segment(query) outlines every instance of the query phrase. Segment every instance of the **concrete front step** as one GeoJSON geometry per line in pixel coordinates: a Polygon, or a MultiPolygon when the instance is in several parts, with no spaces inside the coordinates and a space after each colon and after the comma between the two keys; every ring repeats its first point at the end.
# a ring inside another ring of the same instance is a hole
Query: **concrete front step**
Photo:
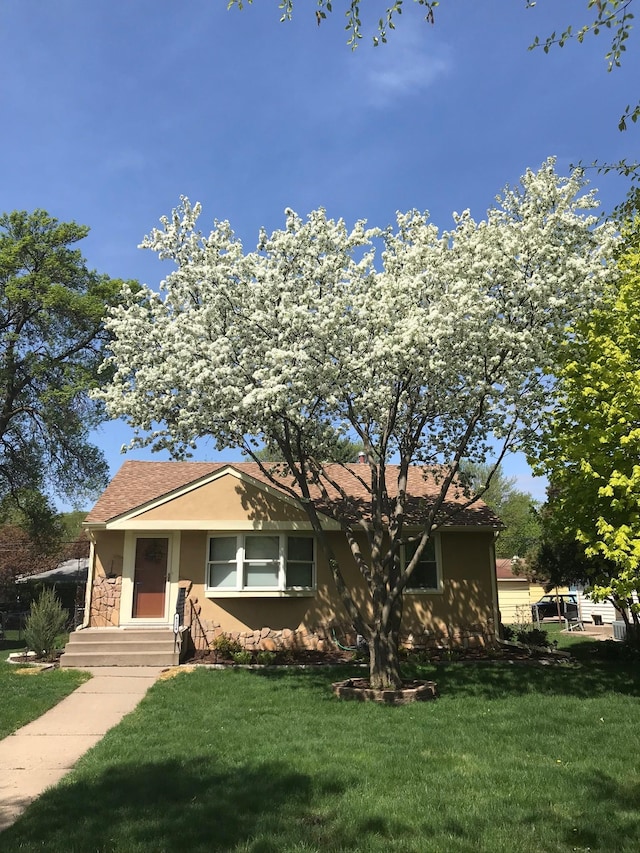
{"type": "Polygon", "coordinates": [[[99,652],[110,653],[132,653],[140,650],[157,652],[162,653],[166,652],[173,653],[174,647],[173,634],[169,640],[149,640],[135,644],[128,642],[103,642],[99,640],[83,643],[68,644],[65,649],[65,653],[79,654],[84,653],[95,653],[99,652]]]}
{"type": "Polygon", "coordinates": [[[172,630],[168,628],[155,628],[135,629],[89,628],[72,632],[69,637],[69,643],[74,645],[83,644],[89,644],[94,642],[109,643],[115,642],[119,643],[140,644],[148,641],[169,640],[173,641],[174,635],[172,630]]]}
{"type": "Polygon", "coordinates": [[[60,661],[60,667],[119,666],[171,666],[179,663],[179,649],[175,649],[175,638],[172,630],[167,628],[149,629],[86,629],[72,633],[60,661]]]}
{"type": "Polygon", "coordinates": [[[65,651],[60,659],[60,667],[75,668],[118,666],[175,666],[179,664],[179,653],[156,652],[152,651],[131,651],[124,653],[116,653],[105,651],[97,651],[93,652],[83,651],[78,653],[65,651]]]}

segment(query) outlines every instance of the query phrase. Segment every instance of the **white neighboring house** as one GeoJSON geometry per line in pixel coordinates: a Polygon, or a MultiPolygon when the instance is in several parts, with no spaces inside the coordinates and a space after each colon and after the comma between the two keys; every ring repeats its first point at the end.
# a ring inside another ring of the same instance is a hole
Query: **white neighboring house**
{"type": "Polygon", "coordinates": [[[596,603],[584,592],[584,587],[580,585],[570,586],[570,591],[577,595],[580,618],[584,621],[592,622],[595,624],[611,624],[615,621],[621,618],[617,613],[612,603],[607,601],[596,603]]]}

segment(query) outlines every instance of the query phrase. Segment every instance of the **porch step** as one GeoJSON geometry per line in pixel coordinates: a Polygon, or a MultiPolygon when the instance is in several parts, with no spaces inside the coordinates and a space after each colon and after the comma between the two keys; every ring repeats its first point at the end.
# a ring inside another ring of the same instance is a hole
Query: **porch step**
{"type": "Polygon", "coordinates": [[[172,666],[179,664],[179,650],[175,649],[173,630],[167,628],[151,629],[98,629],[94,628],[73,632],[60,660],[60,667],[125,666],[172,666]]]}

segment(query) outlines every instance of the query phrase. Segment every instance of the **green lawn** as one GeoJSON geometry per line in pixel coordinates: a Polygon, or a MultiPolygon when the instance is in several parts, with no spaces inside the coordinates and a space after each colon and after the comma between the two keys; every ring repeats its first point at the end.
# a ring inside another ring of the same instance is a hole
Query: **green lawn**
{"type": "Polygon", "coordinates": [[[576,851],[634,853],[640,848],[640,770],[637,747],[640,716],[640,679],[635,665],[603,660],[593,643],[582,650],[589,665],[544,666],[456,664],[422,668],[421,675],[437,679],[441,693],[439,701],[396,708],[337,701],[329,690],[336,671],[263,672],[201,670],[156,684],[138,708],[86,755],[63,783],[43,795],[0,840],[0,849],[81,853],[159,853],[181,849],[190,853],[291,853],[335,851],[438,853],[572,853],[576,851]]]}
{"type": "Polygon", "coordinates": [[[87,673],[71,670],[37,671],[5,662],[10,652],[23,650],[24,643],[16,633],[12,639],[12,632],[7,632],[9,637],[0,641],[0,739],[38,717],[74,690],[89,677],[87,673]]]}

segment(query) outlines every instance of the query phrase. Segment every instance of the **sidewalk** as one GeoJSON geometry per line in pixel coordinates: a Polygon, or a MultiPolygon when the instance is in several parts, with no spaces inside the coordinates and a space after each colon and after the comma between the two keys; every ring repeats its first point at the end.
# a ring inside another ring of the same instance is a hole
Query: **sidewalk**
{"type": "Polygon", "coordinates": [[[43,715],[0,741],[0,832],[14,822],[27,807],[34,800],[47,788],[57,783],[73,766],[80,757],[103,737],[105,733],[135,708],[165,667],[101,667],[87,669],[93,677],[43,715]]]}

